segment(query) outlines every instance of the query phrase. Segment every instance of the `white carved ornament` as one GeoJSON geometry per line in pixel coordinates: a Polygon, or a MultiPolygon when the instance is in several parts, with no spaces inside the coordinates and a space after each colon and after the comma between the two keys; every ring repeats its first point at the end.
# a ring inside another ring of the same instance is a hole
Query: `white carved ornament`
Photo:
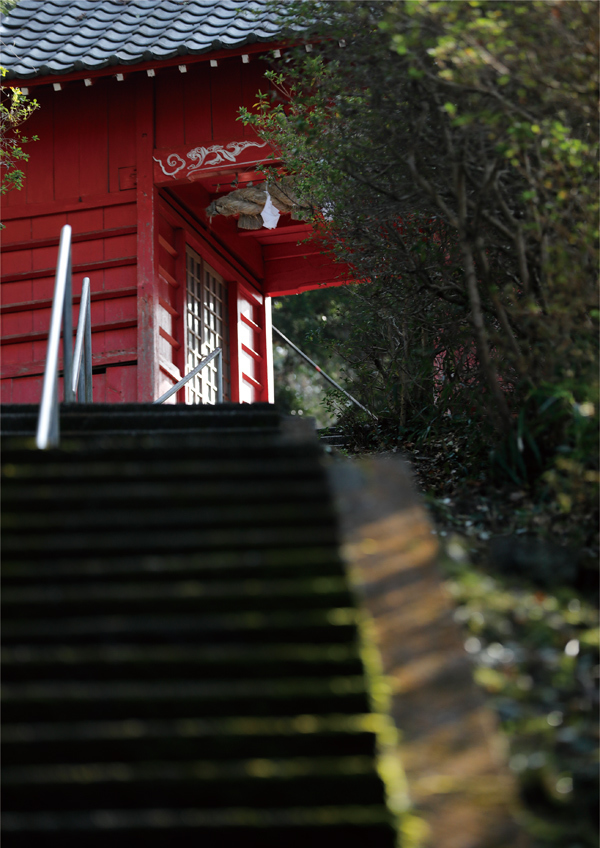
{"type": "Polygon", "coordinates": [[[183,169],[187,168],[187,176],[203,168],[211,167],[224,162],[235,162],[240,153],[249,147],[261,148],[266,146],[267,142],[241,141],[243,142],[231,142],[224,146],[220,145],[213,145],[209,147],[198,147],[191,150],[186,154],[189,163],[182,157],[175,153],[169,155],[166,159],[166,168],[162,160],[156,157],[153,158],[159,165],[164,174],[175,178],[183,169]]]}

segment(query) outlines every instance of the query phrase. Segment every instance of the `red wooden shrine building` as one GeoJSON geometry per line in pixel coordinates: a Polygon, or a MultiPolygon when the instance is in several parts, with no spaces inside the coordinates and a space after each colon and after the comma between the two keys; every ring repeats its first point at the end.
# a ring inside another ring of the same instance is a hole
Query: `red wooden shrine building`
{"type": "MultiPolygon", "coordinates": [[[[319,252],[318,242],[297,244],[310,235],[310,227],[282,214],[274,229],[240,230],[235,218],[206,218],[205,207],[225,193],[262,179],[255,166],[269,157],[269,147],[237,119],[240,105],[251,109],[259,89],[265,90],[266,54],[285,49],[275,17],[263,0],[131,0],[127,2],[82,0],[22,0],[3,22],[4,65],[10,70],[5,83],[23,88],[41,104],[22,130],[40,138],[26,149],[30,155],[23,190],[8,192],[3,202],[2,321],[2,403],[32,403],[40,399],[59,235],[64,223],[73,229],[74,323],[84,275],[91,279],[94,401],[104,402],[150,402],[168,389],[217,346],[225,348],[225,397],[235,402],[273,401],[270,297],[343,282],[339,268],[319,252]]],[[[214,403],[215,373],[207,368],[171,401],[214,403]]]]}

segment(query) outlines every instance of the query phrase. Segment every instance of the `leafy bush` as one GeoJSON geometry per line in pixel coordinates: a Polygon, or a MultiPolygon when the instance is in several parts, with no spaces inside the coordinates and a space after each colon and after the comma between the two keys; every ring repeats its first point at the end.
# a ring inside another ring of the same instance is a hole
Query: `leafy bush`
{"type": "MultiPolygon", "coordinates": [[[[346,365],[350,391],[394,431],[430,434],[452,422],[465,422],[475,455],[487,448],[487,473],[524,485],[533,485],[554,499],[557,510],[586,517],[597,493],[598,468],[598,320],[598,165],[597,156],[598,20],[594,3],[498,2],[361,2],[284,4],[312,41],[312,52],[299,51],[271,74],[274,92],[261,98],[256,113],[242,116],[278,148],[304,205],[312,206],[312,219],[333,254],[354,268],[357,281],[347,322],[348,334],[335,346],[346,365]]],[[[331,397],[343,417],[354,415],[331,397]]]]}

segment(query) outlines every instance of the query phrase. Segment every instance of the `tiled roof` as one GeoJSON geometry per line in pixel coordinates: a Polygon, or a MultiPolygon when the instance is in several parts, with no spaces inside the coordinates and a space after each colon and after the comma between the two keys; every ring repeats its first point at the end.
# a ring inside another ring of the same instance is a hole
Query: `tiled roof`
{"type": "Polygon", "coordinates": [[[3,17],[0,33],[3,47],[2,65],[9,69],[8,78],[24,78],[99,69],[109,66],[166,59],[275,40],[282,35],[282,26],[272,5],[265,0],[99,0],[21,0],[8,16],[3,17]]]}

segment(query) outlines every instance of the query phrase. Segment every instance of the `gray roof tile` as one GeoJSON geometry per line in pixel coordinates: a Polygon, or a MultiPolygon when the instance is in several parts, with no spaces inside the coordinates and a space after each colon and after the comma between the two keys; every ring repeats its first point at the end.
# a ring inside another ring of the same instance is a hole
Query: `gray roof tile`
{"type": "MultiPolygon", "coordinates": [[[[76,69],[96,69],[124,62],[134,64],[139,62],[205,52],[223,47],[235,48],[260,41],[269,41],[284,34],[284,28],[271,4],[266,0],[170,0],[99,0],[21,0],[8,16],[3,16],[0,35],[4,48],[4,63],[9,69],[8,78],[31,78],[47,73],[66,74],[76,69]]],[[[285,0],[280,8],[285,9],[285,0]]]]}

